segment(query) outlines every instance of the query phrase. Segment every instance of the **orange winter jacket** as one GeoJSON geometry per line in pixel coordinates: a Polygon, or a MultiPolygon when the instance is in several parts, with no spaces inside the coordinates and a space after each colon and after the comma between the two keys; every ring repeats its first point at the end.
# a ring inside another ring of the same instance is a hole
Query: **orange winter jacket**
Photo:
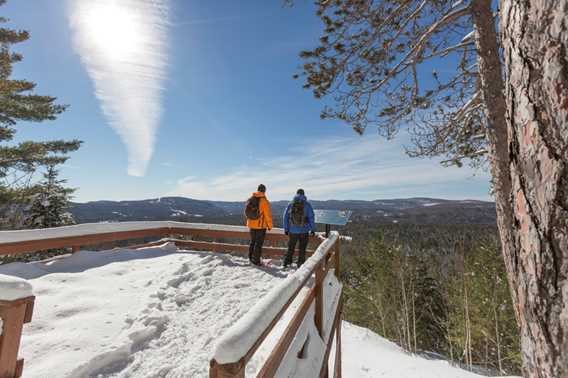
{"type": "Polygon", "coordinates": [[[247,219],[246,224],[248,228],[255,229],[266,229],[271,230],[273,226],[272,215],[269,201],[268,200],[263,192],[253,192],[252,196],[260,198],[259,203],[259,207],[260,215],[258,219],[247,219]]]}

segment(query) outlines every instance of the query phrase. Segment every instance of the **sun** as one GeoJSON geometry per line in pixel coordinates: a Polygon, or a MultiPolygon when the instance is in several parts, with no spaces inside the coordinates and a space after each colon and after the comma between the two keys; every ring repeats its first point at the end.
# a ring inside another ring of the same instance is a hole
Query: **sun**
{"type": "Polygon", "coordinates": [[[130,58],[136,51],[142,47],[143,28],[139,24],[139,17],[137,17],[135,9],[119,5],[116,1],[107,1],[103,2],[93,2],[83,9],[81,16],[81,21],[84,25],[87,36],[93,43],[92,47],[97,49],[99,53],[106,55],[109,59],[122,60],[130,58]]]}

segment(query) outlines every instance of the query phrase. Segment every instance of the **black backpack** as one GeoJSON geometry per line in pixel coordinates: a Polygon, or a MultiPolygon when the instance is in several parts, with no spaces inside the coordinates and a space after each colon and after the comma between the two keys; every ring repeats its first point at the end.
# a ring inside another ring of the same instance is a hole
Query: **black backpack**
{"type": "Polygon", "coordinates": [[[304,207],[304,201],[297,199],[295,199],[292,204],[291,210],[289,216],[290,222],[292,225],[299,226],[304,226],[305,224],[304,207]]]}
{"type": "Polygon", "coordinates": [[[259,210],[260,202],[260,197],[258,197],[252,196],[247,200],[244,212],[246,218],[248,219],[255,220],[259,219],[260,215],[260,208],[259,210]]]}

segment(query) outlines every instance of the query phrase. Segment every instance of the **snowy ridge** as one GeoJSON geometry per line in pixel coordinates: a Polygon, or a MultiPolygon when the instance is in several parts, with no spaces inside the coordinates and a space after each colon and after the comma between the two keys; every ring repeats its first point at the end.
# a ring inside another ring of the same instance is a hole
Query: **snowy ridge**
{"type": "Polygon", "coordinates": [[[300,287],[306,279],[310,277],[313,270],[326,255],[330,247],[335,243],[339,236],[338,232],[332,232],[329,238],[323,241],[311,257],[294,274],[290,275],[251,308],[249,312],[238,320],[218,341],[214,349],[213,358],[219,363],[224,364],[237,362],[248,352],[256,341],[269,325],[284,305],[300,287]]]}
{"type": "MultiPolygon", "coordinates": [[[[73,237],[96,234],[142,230],[158,229],[163,228],[178,228],[208,230],[248,232],[248,228],[243,226],[219,225],[215,224],[193,223],[170,221],[134,221],[130,222],[90,223],[53,228],[30,230],[0,231],[0,244],[5,243],[10,243],[67,237],[73,237]]],[[[269,233],[283,234],[283,229],[272,229],[269,233]]]]}

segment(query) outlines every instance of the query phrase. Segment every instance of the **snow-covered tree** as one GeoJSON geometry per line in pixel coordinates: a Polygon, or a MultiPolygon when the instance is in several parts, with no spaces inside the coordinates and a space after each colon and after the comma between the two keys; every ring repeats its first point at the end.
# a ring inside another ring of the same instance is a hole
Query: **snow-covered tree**
{"type": "Polygon", "coordinates": [[[59,171],[53,165],[49,165],[44,175],[44,179],[37,185],[29,208],[26,213],[25,225],[30,228],[44,228],[55,227],[73,224],[75,223],[72,215],[67,210],[69,206],[70,198],[75,189],[68,188],[63,185],[66,181],[58,178],[59,171]]]}

